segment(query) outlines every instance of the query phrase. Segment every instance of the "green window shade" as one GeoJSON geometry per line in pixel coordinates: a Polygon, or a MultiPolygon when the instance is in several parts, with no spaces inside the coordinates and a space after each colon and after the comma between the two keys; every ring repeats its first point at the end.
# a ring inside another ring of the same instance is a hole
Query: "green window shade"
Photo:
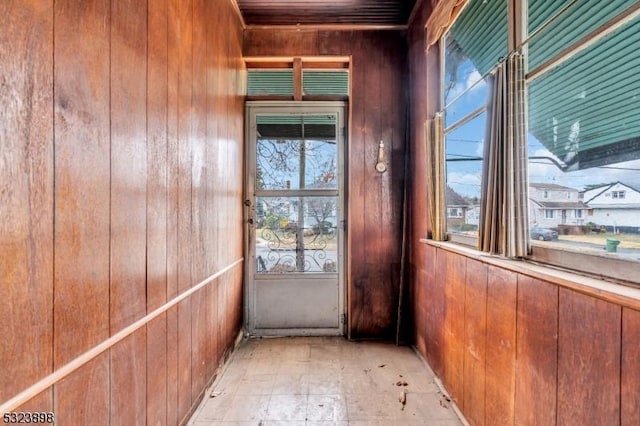
{"type": "MultiPolygon", "coordinates": [[[[533,69],[566,47],[577,41],[623,11],[638,0],[613,0],[596,2],[590,1],[580,1],[574,4],[553,22],[536,34],[529,44],[529,71],[533,69]]],[[[529,33],[532,34],[546,22],[558,14],[571,1],[567,0],[529,0],[529,33]]]]}
{"type": "Polygon", "coordinates": [[[256,117],[257,131],[261,139],[293,139],[302,138],[322,140],[332,140],[336,138],[336,125],[337,119],[335,115],[260,115],[256,117]]]}
{"type": "Polygon", "coordinates": [[[507,4],[505,0],[470,0],[469,4],[464,9],[450,30],[447,39],[447,43],[452,45],[446,48],[451,51],[459,49],[465,57],[469,58],[479,73],[483,75],[495,66],[499,61],[501,57],[505,57],[507,53],[507,36],[508,32],[507,23],[507,4]]]}
{"type": "Polygon", "coordinates": [[[248,95],[286,95],[293,96],[294,92],[293,81],[293,72],[290,68],[285,70],[248,70],[247,91],[248,95]]]}
{"type": "Polygon", "coordinates": [[[304,95],[338,95],[347,96],[349,93],[349,75],[348,71],[308,71],[304,70],[302,82],[304,95]]]}
{"type": "Polygon", "coordinates": [[[612,34],[579,53],[555,69],[546,73],[529,84],[529,132],[567,166],[568,170],[585,169],[640,158],[640,71],[640,42],[639,19],[635,19],[612,34]]]}

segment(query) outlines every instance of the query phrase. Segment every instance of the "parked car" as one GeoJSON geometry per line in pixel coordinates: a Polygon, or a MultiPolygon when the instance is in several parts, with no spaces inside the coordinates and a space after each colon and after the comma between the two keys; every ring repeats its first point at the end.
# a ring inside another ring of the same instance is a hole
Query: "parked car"
{"type": "Polygon", "coordinates": [[[549,240],[554,240],[558,238],[558,232],[552,229],[540,227],[533,227],[530,231],[531,239],[534,239],[542,241],[549,240]]]}

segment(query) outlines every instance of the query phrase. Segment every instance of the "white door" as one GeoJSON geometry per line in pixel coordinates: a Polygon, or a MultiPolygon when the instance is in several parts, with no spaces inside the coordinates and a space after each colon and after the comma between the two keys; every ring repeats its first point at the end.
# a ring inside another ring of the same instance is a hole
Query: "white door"
{"type": "Polygon", "coordinates": [[[246,224],[247,270],[245,319],[248,332],[253,335],[343,335],[344,289],[343,227],[344,207],[343,192],[344,102],[248,102],[246,111],[247,131],[247,175],[246,224]]]}

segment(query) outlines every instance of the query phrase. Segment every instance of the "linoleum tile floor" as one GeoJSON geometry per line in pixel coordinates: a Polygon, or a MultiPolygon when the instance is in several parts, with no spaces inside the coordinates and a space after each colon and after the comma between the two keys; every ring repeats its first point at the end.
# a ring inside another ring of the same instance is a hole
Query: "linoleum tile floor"
{"type": "Polygon", "coordinates": [[[275,338],[249,339],[242,342],[210,389],[188,423],[193,426],[216,425],[289,425],[327,425],[423,425],[446,426],[463,425],[451,404],[435,383],[433,374],[420,358],[408,347],[398,347],[390,343],[372,342],[351,342],[339,337],[300,337],[296,338],[275,338]]]}

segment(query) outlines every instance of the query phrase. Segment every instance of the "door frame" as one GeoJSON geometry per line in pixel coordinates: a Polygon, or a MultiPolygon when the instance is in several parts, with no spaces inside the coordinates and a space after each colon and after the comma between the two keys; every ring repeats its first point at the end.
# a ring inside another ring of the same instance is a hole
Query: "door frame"
{"type": "Polygon", "coordinates": [[[347,203],[346,191],[347,161],[347,131],[348,103],[344,101],[246,101],[245,106],[245,169],[244,173],[245,181],[244,189],[245,193],[244,224],[245,275],[244,284],[244,325],[245,333],[252,336],[315,336],[346,335],[347,331],[346,313],[347,309],[347,289],[346,285],[347,269],[347,237],[346,233],[347,203]],[[256,151],[254,142],[256,131],[252,126],[254,115],[266,112],[270,113],[313,114],[328,112],[338,114],[337,140],[338,146],[337,162],[338,194],[337,230],[338,234],[338,306],[339,324],[337,328],[296,328],[274,329],[256,329],[254,323],[256,296],[255,276],[256,272],[256,256],[252,248],[255,243],[255,228],[249,220],[254,218],[255,200],[255,177],[256,151]]]}

